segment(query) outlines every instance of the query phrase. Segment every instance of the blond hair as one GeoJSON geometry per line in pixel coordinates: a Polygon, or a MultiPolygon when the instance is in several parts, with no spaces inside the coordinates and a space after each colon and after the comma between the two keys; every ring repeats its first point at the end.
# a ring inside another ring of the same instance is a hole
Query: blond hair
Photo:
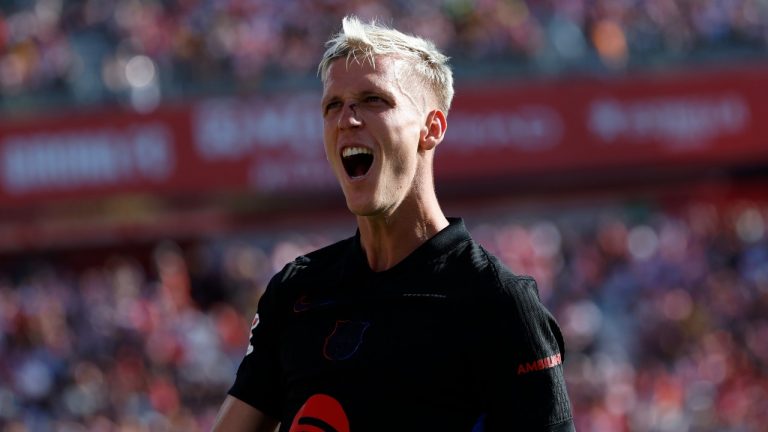
{"type": "Polygon", "coordinates": [[[416,74],[434,94],[439,108],[447,115],[454,93],[452,72],[448,64],[448,57],[441,53],[432,42],[423,38],[403,33],[375,22],[364,23],[354,16],[345,16],[342,21],[342,30],[331,38],[326,44],[327,48],[318,67],[318,72],[323,83],[326,83],[329,67],[333,61],[342,58],[351,61],[366,61],[375,67],[375,55],[392,55],[410,62],[414,67],[416,74]]]}

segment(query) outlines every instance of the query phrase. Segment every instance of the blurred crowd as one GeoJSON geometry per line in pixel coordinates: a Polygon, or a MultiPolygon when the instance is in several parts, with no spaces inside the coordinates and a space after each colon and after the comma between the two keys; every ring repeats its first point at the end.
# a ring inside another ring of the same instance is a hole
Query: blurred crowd
{"type": "Polygon", "coordinates": [[[325,41],[339,28],[341,16],[351,13],[395,25],[402,30],[430,37],[453,58],[459,75],[476,71],[556,73],[563,70],[621,69],[634,65],[654,65],[693,59],[713,53],[730,52],[752,57],[768,52],[768,3],[760,0],[430,0],[415,2],[395,0],[25,0],[0,1],[0,102],[11,103],[17,111],[37,95],[50,105],[59,97],[68,103],[89,104],[129,100],[136,107],[153,108],[160,99],[203,94],[273,88],[281,81],[277,78],[313,76],[325,41]]]}
{"type": "MultiPolygon", "coordinates": [[[[587,206],[523,212],[503,207],[479,216],[466,215],[472,235],[518,273],[531,274],[538,280],[541,297],[561,323],[568,350],[565,359],[567,379],[578,430],[604,432],[639,431],[755,432],[765,430],[768,414],[768,202],[734,201],[722,206],[698,201],[663,209],[650,204],[587,206]]],[[[182,246],[172,242],[159,243],[147,259],[116,252],[98,264],[76,269],[59,261],[29,259],[10,268],[0,268],[0,430],[11,432],[103,432],[208,431],[246,349],[250,320],[270,276],[295,256],[353,233],[341,228],[324,231],[236,235],[182,246]]]]}

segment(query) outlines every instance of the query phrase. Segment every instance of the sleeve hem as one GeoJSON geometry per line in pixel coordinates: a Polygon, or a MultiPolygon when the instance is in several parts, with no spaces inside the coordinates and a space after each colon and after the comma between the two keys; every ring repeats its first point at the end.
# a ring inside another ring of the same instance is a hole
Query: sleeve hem
{"type": "Polygon", "coordinates": [[[575,426],[571,417],[566,420],[547,426],[546,431],[549,432],[575,432],[575,426]]]}

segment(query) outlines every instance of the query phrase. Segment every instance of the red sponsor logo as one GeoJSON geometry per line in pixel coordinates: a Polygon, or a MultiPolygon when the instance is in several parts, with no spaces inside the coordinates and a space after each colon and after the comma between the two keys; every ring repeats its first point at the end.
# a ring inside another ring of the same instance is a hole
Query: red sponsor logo
{"type": "Polygon", "coordinates": [[[539,371],[551,368],[556,366],[562,364],[562,357],[560,353],[544,358],[536,360],[531,362],[519,364],[517,370],[517,374],[520,375],[536,371],[539,371]]]}
{"type": "Polygon", "coordinates": [[[323,394],[317,394],[310,397],[298,411],[288,432],[349,432],[350,430],[348,418],[340,402],[331,396],[323,394]]]}

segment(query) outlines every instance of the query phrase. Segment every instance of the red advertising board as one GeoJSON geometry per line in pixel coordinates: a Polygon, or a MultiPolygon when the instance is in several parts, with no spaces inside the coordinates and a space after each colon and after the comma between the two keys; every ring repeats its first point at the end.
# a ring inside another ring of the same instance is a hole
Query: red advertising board
{"type": "MultiPolygon", "coordinates": [[[[606,80],[588,79],[536,82],[511,82],[458,88],[454,106],[450,112],[447,138],[437,151],[437,183],[519,175],[555,176],[596,170],[685,165],[714,166],[768,162],[768,68],[743,69],[636,76],[606,80]]],[[[184,107],[167,107],[146,115],[120,111],[50,116],[25,121],[0,121],[0,206],[16,205],[54,198],[85,198],[139,192],[178,194],[224,190],[251,190],[265,195],[332,190],[336,187],[323,153],[317,93],[242,98],[212,99],[184,107]]]]}
{"type": "Polygon", "coordinates": [[[680,74],[662,74],[605,81],[584,79],[543,84],[524,84],[468,90],[459,93],[459,100],[449,119],[449,131],[440,161],[442,178],[469,178],[476,175],[499,175],[504,173],[553,175],[603,169],[619,170],[631,167],[645,167],[703,165],[720,166],[768,161],[768,85],[768,69],[756,69],[680,74]]]}

